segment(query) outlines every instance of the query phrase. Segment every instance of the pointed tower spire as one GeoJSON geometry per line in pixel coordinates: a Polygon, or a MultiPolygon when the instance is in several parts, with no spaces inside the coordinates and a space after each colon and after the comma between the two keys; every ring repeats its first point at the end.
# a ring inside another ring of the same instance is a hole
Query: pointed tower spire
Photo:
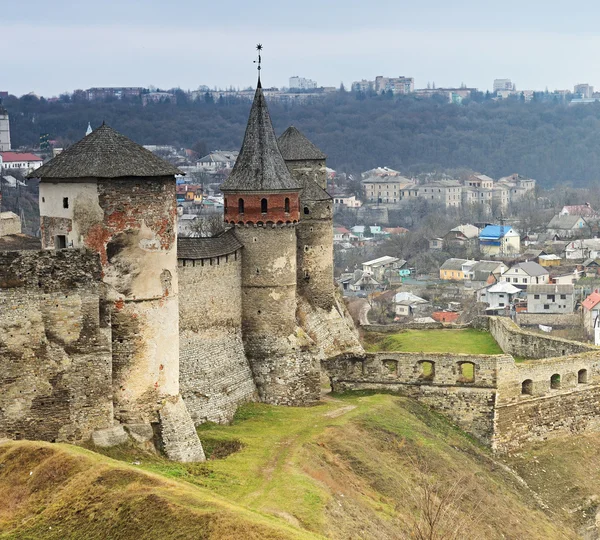
{"type": "Polygon", "coordinates": [[[86,136],[92,133],[93,129],[92,131],[91,123],[89,122],[88,121],[88,126],[86,132],[86,136]]]}

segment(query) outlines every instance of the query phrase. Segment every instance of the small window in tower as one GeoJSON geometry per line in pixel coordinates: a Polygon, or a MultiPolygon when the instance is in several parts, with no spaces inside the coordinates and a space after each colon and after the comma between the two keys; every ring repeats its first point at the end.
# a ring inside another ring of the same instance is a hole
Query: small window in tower
{"type": "Polygon", "coordinates": [[[261,200],[261,213],[266,214],[268,210],[268,205],[266,197],[261,200]]]}
{"type": "Polygon", "coordinates": [[[307,215],[309,214],[309,209],[308,207],[304,207],[304,214],[307,215]]]}
{"type": "Polygon", "coordinates": [[[45,203],[45,197],[42,197],[42,203],[45,203]]]}
{"type": "Polygon", "coordinates": [[[224,212],[227,213],[228,205],[228,201],[226,197],[224,199],[224,212]]]}
{"type": "Polygon", "coordinates": [[[243,214],[244,212],[244,201],[241,197],[238,202],[238,212],[239,214],[243,214]]]}
{"type": "Polygon", "coordinates": [[[284,209],[285,213],[289,213],[290,211],[290,200],[289,198],[285,198],[285,207],[284,209]]]}
{"type": "Polygon", "coordinates": [[[63,208],[68,209],[69,207],[69,201],[68,197],[64,197],[63,200],[63,208]]]}

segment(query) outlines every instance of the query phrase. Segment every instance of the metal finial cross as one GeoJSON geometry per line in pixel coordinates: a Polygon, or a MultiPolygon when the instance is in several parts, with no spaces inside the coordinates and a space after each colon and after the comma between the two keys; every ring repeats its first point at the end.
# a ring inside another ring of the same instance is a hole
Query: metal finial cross
{"type": "Polygon", "coordinates": [[[258,64],[257,69],[259,71],[259,75],[260,77],[261,63],[262,59],[261,58],[261,52],[263,48],[262,44],[258,44],[256,47],[256,49],[258,52],[258,59],[253,62],[258,64]]]}

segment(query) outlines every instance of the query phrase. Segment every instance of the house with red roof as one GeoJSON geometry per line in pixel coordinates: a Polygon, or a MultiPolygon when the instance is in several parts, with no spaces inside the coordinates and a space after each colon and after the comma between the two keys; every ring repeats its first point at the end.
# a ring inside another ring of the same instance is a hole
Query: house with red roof
{"type": "Polygon", "coordinates": [[[38,168],[43,164],[42,158],[32,153],[7,151],[8,152],[0,152],[0,169],[17,169],[29,172],[38,168]]]}
{"type": "Polygon", "coordinates": [[[600,293],[597,289],[589,295],[582,303],[583,317],[583,323],[585,331],[590,338],[593,338],[595,334],[595,330],[600,324],[600,293]]]}
{"type": "Polygon", "coordinates": [[[559,215],[575,215],[585,217],[591,217],[596,215],[596,213],[593,209],[589,203],[586,203],[582,205],[567,205],[563,207],[559,215]]]}

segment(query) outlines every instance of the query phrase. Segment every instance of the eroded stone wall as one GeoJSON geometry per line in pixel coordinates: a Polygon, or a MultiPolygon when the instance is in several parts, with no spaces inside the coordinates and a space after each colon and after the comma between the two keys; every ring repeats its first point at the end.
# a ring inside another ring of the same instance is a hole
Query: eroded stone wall
{"type": "Polygon", "coordinates": [[[597,347],[574,341],[542,335],[521,329],[516,324],[506,317],[489,317],[489,331],[505,353],[522,358],[546,358],[580,353],[587,351],[600,351],[597,347]]]}
{"type": "Polygon", "coordinates": [[[51,441],[79,441],[88,439],[93,431],[111,426],[113,421],[110,327],[101,300],[101,268],[98,255],[86,250],[0,252],[0,437],[40,439],[51,441]]]}
{"type": "Polygon", "coordinates": [[[242,305],[241,278],[241,266],[242,250],[227,255],[210,259],[179,260],[180,311],[180,390],[195,424],[211,421],[221,423],[230,421],[240,403],[257,399],[257,394],[249,364],[244,351],[241,329],[242,305]]]}
{"type": "Polygon", "coordinates": [[[510,356],[495,356],[452,354],[400,353],[371,353],[362,358],[344,358],[324,361],[322,365],[331,381],[333,391],[338,392],[366,389],[396,391],[421,401],[442,413],[462,428],[490,446],[494,437],[494,419],[497,396],[497,377],[499,368],[514,363],[510,356]]]}

